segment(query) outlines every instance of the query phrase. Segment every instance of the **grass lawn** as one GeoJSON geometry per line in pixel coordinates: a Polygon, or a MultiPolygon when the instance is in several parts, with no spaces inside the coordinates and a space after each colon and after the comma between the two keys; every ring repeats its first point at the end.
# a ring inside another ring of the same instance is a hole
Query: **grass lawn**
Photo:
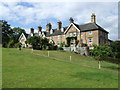
{"type": "Polygon", "coordinates": [[[68,52],[53,51],[49,51],[49,57],[46,55],[48,55],[48,51],[39,51],[35,50],[33,51],[29,49],[22,49],[22,51],[20,51],[16,49],[7,49],[3,48],[2,54],[2,76],[2,87],[5,88],[117,88],[118,86],[118,65],[110,63],[105,62],[101,62],[101,68],[99,71],[98,66],[98,62],[92,58],[91,57],[87,57],[72,53],[68,52]],[[70,56],[71,56],[71,63],[70,60],[70,56]]]}

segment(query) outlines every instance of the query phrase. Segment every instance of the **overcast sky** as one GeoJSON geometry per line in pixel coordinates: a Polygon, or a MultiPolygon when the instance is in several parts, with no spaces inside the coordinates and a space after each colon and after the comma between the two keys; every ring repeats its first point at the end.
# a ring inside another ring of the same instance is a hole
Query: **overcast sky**
{"type": "Polygon", "coordinates": [[[116,2],[85,2],[49,2],[51,3],[45,2],[9,2],[3,3],[5,2],[1,2],[0,5],[0,19],[8,21],[9,24],[13,27],[20,27],[25,29],[27,33],[29,33],[29,29],[32,27],[37,31],[37,27],[38,25],[42,26],[43,30],[47,29],[46,28],[46,24],[49,22],[53,23],[52,24],[52,28],[57,28],[57,22],[58,20],[62,21],[62,26],[64,27],[69,25],[69,18],[72,17],[73,17],[75,23],[80,24],[88,23],[91,22],[91,14],[94,13],[96,14],[96,23],[105,29],[109,32],[109,39],[113,40],[117,40],[118,38],[118,3],[116,2]]]}

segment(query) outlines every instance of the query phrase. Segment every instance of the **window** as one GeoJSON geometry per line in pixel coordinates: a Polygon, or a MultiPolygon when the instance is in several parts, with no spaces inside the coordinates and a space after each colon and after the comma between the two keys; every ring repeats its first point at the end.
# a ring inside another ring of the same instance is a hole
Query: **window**
{"type": "Polygon", "coordinates": [[[83,40],[80,40],[81,43],[83,43],[83,40]]]}
{"type": "Polygon", "coordinates": [[[92,43],[92,38],[88,38],[88,43],[92,43]]]}
{"type": "Polygon", "coordinates": [[[60,42],[58,40],[57,45],[60,45],[60,42]]]}
{"type": "Polygon", "coordinates": [[[73,36],[76,36],[76,32],[75,33],[74,31],[73,36]]]}
{"type": "Polygon", "coordinates": [[[72,36],[73,35],[70,31],[70,36],[72,36]]]}
{"type": "Polygon", "coordinates": [[[92,31],[87,32],[89,33],[90,36],[92,33],[92,31]]]}

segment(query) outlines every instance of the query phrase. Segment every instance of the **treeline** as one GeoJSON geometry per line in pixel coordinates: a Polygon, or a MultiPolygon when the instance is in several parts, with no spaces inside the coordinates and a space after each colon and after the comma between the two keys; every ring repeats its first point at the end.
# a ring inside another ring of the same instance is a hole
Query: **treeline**
{"type": "MultiPolygon", "coordinates": [[[[2,47],[6,48],[10,48],[21,47],[22,44],[19,42],[19,38],[22,33],[24,33],[25,36],[27,36],[27,34],[25,30],[19,27],[17,27],[11,28],[10,24],[8,24],[8,22],[4,20],[0,20],[0,24],[2,33],[2,47]]],[[[32,45],[32,48],[35,49],[42,49],[40,50],[47,49],[57,49],[57,46],[53,46],[53,44],[48,42],[50,41],[46,38],[44,38],[37,36],[32,36],[34,37],[27,38],[26,42],[25,42],[27,46],[28,44],[32,45]]]]}
{"type": "Polygon", "coordinates": [[[17,47],[18,44],[19,46],[19,42],[18,39],[19,37],[23,32],[26,36],[26,34],[25,30],[20,28],[20,27],[11,28],[11,27],[8,23],[8,22],[4,20],[0,20],[0,24],[2,32],[2,47],[6,47],[4,48],[11,47],[17,47]]]}

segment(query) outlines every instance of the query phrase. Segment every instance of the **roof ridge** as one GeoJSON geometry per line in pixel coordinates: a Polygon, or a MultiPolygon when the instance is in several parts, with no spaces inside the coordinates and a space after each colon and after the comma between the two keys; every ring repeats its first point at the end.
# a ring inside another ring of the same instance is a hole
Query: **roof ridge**
{"type": "Polygon", "coordinates": [[[79,26],[82,25],[92,24],[90,21],[89,23],[81,24],[79,24],[79,26]]]}

